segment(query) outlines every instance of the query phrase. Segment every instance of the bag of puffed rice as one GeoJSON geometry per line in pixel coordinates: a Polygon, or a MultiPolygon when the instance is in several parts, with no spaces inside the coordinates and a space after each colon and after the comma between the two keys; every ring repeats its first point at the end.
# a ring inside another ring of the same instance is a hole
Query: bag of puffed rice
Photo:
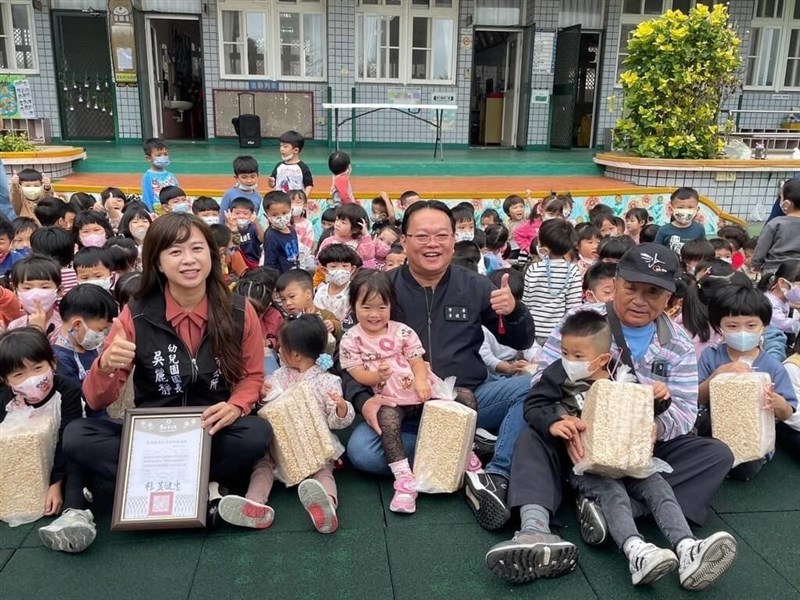
{"type": "Polygon", "coordinates": [[[276,394],[274,389],[269,398],[277,396],[257,412],[259,416],[269,421],[273,430],[271,453],[276,465],[276,476],[288,486],[296,485],[321,469],[330,461],[339,458],[344,452],[344,448],[328,427],[326,418],[318,405],[306,383],[300,383],[276,394]]]}
{"type": "Polygon", "coordinates": [[[468,407],[452,400],[429,400],[424,405],[416,447],[413,469],[417,491],[428,493],[449,493],[457,491],[461,485],[473,445],[477,418],[477,412],[468,407]]]}
{"type": "Polygon", "coordinates": [[[627,477],[644,478],[656,472],[671,470],[667,464],[653,459],[654,400],[652,386],[598,379],[587,392],[581,418],[588,427],[581,435],[584,448],[584,458],[573,468],[576,474],[590,473],[615,478],[627,477]]]}
{"type": "Polygon", "coordinates": [[[60,425],[60,413],[61,403],[60,394],[56,393],[43,407],[35,408],[13,401],[7,407],[7,416],[0,426],[0,519],[12,527],[36,521],[44,515],[45,497],[48,490],[60,425]]]}
{"type": "Polygon", "coordinates": [[[724,373],[713,378],[709,385],[709,403],[712,433],[713,437],[722,441],[730,448],[734,456],[733,466],[746,462],[761,459],[775,449],[775,417],[773,409],[764,409],[765,396],[771,384],[771,378],[768,373],[756,372],[748,373],[724,373]]]}

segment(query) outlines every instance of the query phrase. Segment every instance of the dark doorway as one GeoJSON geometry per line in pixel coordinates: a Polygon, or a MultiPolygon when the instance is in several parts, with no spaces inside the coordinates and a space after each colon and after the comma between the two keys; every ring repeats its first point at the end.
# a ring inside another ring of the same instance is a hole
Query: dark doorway
{"type": "Polygon", "coordinates": [[[593,146],[594,122],[596,115],[596,97],[598,85],[600,42],[600,32],[582,32],[581,37],[576,94],[573,147],[589,148],[593,146]]]}
{"type": "Polygon", "coordinates": [[[559,30],[556,43],[556,54],[551,109],[550,144],[552,148],[567,149],[572,148],[574,137],[574,127],[581,39],[581,25],[577,25],[559,30]]]}
{"type": "Polygon", "coordinates": [[[106,13],[53,12],[54,49],[58,75],[58,88],[61,122],[61,137],[66,140],[113,140],[115,136],[114,116],[115,98],[115,88],[112,77],[106,13]]]}

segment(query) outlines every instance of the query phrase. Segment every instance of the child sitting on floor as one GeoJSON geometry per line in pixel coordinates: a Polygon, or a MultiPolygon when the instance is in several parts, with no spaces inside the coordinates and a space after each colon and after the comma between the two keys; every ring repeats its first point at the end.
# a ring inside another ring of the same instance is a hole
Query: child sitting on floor
{"type": "MultiPolygon", "coordinates": [[[[352,279],[350,293],[351,309],[358,322],[343,335],[340,347],[340,364],[359,384],[371,387],[375,393],[396,402],[396,406],[381,406],[377,416],[381,432],[381,441],[395,480],[394,495],[389,507],[392,512],[412,513],[416,511],[416,496],[415,481],[401,438],[402,423],[407,420],[418,419],[421,415],[424,402],[432,398],[432,385],[439,380],[423,359],[425,351],[417,334],[407,325],[390,320],[391,307],[394,303],[394,289],[388,276],[383,272],[375,270],[362,270],[352,279]]],[[[478,406],[475,397],[469,390],[457,387],[457,401],[475,410],[478,406]]],[[[480,459],[472,452],[469,463],[469,470],[481,469],[480,459]]]]}
{"type": "MultiPolygon", "coordinates": [[[[324,353],[327,333],[321,321],[312,315],[302,315],[284,323],[280,330],[280,356],[282,366],[266,382],[264,392],[268,392],[275,384],[284,390],[302,382],[306,383],[314,396],[315,404],[309,408],[322,412],[330,429],[343,429],[351,424],[355,415],[353,405],[343,399],[340,378],[326,372],[332,364],[332,358],[324,353]]],[[[223,497],[219,503],[219,515],[226,521],[234,525],[261,529],[269,527],[273,523],[274,511],[267,504],[274,481],[274,463],[269,453],[254,465],[247,492],[245,497],[230,495],[223,497]]],[[[315,529],[321,533],[333,533],[339,527],[336,511],[338,500],[337,489],[333,474],[333,463],[329,462],[326,466],[298,484],[298,494],[301,502],[311,518],[315,529]]]]}

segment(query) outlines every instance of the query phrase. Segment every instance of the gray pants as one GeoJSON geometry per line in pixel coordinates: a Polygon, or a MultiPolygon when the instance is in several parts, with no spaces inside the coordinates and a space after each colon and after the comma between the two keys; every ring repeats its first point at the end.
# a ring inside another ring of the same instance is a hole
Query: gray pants
{"type": "Polygon", "coordinates": [[[648,506],[660,530],[675,548],[682,539],[693,538],[693,534],[670,486],[660,474],[655,474],[643,479],[635,479],[631,478],[615,479],[589,474],[578,476],[571,472],[569,481],[581,494],[597,502],[606,520],[611,535],[621,550],[626,540],[633,536],[641,537],[634,520],[631,499],[642,501],[648,506]]]}

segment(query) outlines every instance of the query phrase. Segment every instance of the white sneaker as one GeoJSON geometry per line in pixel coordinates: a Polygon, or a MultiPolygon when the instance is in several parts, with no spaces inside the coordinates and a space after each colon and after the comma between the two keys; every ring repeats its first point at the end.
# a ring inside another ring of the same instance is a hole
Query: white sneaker
{"type": "Polygon", "coordinates": [[[683,550],[680,556],[679,574],[681,586],[688,590],[701,590],[706,588],[716,581],[735,561],[736,553],[736,541],[732,535],[726,532],[718,532],[702,540],[695,540],[683,550]]]}
{"type": "Polygon", "coordinates": [[[237,495],[226,495],[219,500],[218,509],[220,517],[225,521],[230,524],[242,527],[258,529],[264,529],[268,528],[272,525],[274,518],[274,511],[271,507],[237,495]]]}
{"type": "Polygon", "coordinates": [[[66,509],[63,514],[49,525],[38,529],[39,535],[44,545],[53,550],[75,553],[81,552],[90,546],[96,537],[96,528],[91,510],[66,509]]]}
{"type": "Polygon", "coordinates": [[[675,554],[670,550],[660,548],[650,543],[645,543],[639,549],[629,560],[629,567],[633,586],[640,586],[649,585],[675,569],[678,565],[678,560],[675,554]]]}

